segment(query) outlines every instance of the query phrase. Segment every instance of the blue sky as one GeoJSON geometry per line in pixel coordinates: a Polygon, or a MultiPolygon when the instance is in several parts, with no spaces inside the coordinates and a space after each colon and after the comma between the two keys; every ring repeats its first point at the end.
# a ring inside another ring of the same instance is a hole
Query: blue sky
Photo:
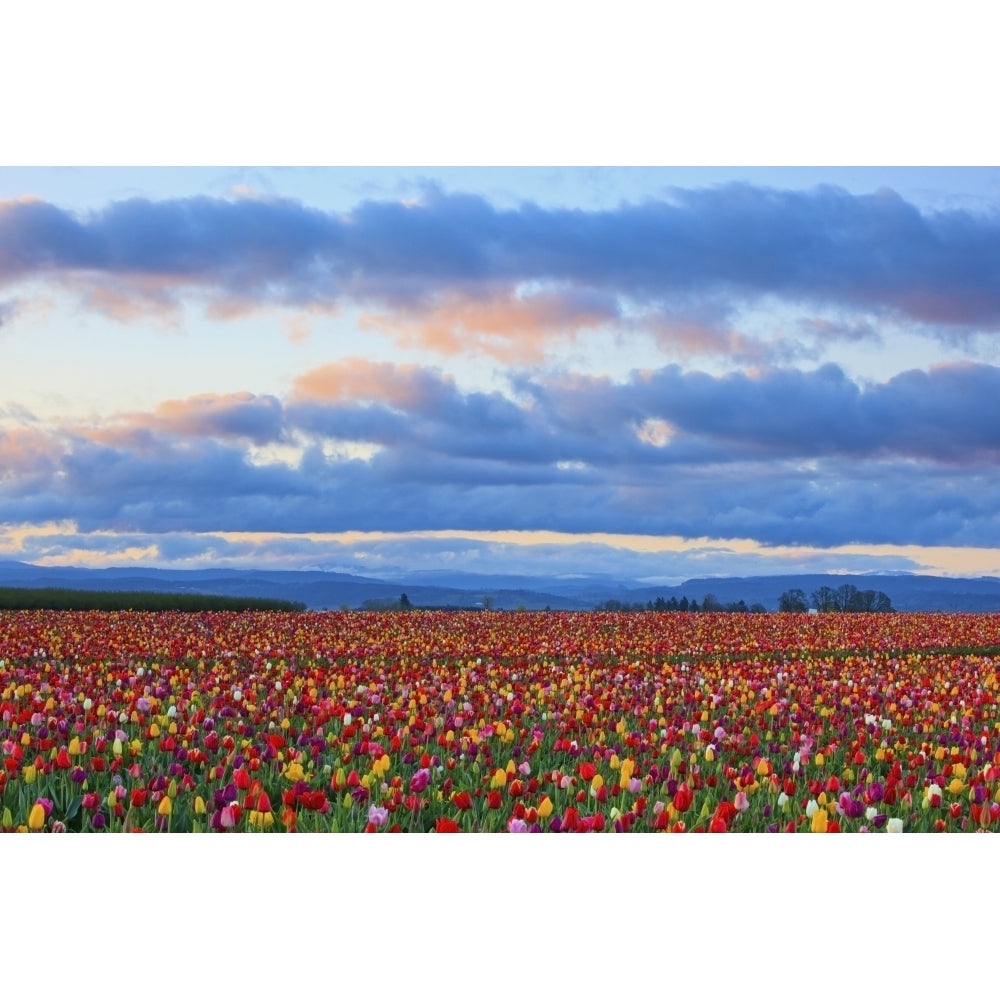
{"type": "Polygon", "coordinates": [[[827,570],[1000,573],[1000,436],[998,171],[990,168],[606,169],[468,168],[12,168],[0,170],[0,338],[6,360],[0,380],[0,554],[43,563],[314,566],[387,574],[413,568],[624,573],[665,582],[694,575],[827,570]]]}
{"type": "Polygon", "coordinates": [[[513,5],[502,20],[466,19],[455,4],[380,14],[343,11],[320,27],[310,5],[291,3],[282,22],[198,9],[198,18],[134,20],[120,4],[101,32],[93,15],[63,10],[59,36],[48,34],[44,12],[15,11],[0,83],[32,94],[8,109],[8,159],[0,183],[0,557],[50,564],[319,567],[389,575],[406,569],[620,574],[670,582],[697,575],[834,570],[1000,574],[998,446],[1000,177],[991,157],[976,94],[986,92],[990,36],[967,19],[951,35],[930,10],[899,20],[866,8],[863,32],[850,4],[817,26],[791,5],[748,11],[672,11],[625,3],[616,19],[513,5]],[[198,163],[344,164],[340,166],[183,166],[198,163]],[[155,30],[157,46],[121,44],[155,30]],[[347,166],[367,162],[458,166],[347,166]],[[209,56],[224,38],[226,64],[209,56]],[[25,40],[47,37],[44,54],[25,40]]]}

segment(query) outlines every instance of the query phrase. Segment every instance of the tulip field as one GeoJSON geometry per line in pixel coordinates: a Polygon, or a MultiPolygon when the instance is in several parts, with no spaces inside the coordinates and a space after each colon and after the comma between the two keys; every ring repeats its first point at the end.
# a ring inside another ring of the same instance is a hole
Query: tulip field
{"type": "Polygon", "coordinates": [[[40,832],[920,832],[1000,830],[1000,615],[438,612],[238,613],[7,611],[0,614],[0,811],[3,831],[40,832]]]}

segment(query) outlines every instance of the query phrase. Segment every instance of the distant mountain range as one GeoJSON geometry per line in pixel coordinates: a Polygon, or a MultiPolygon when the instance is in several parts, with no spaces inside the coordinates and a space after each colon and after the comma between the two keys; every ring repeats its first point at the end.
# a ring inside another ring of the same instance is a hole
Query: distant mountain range
{"type": "Polygon", "coordinates": [[[318,570],[297,571],[271,570],[108,568],[45,567],[13,561],[0,561],[0,586],[195,593],[290,600],[300,602],[310,609],[362,608],[367,602],[398,600],[404,592],[413,606],[472,607],[487,604],[498,609],[587,610],[611,600],[632,604],[686,597],[701,604],[708,593],[724,605],[741,601],[776,611],[781,593],[797,587],[808,596],[820,588],[851,584],[859,590],[877,590],[888,595],[895,611],[1000,612],[1000,578],[986,577],[967,579],[904,574],[882,575],[838,575],[824,574],[692,579],[677,585],[651,585],[599,575],[560,577],[474,574],[441,570],[403,573],[389,580],[318,570]]]}

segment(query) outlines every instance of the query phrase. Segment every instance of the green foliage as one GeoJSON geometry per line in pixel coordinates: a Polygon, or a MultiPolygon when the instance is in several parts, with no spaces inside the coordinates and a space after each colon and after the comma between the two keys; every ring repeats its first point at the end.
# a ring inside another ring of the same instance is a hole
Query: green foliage
{"type": "Polygon", "coordinates": [[[875,612],[882,613],[894,611],[890,599],[883,591],[866,590],[860,591],[851,584],[845,584],[837,588],[823,586],[812,594],[813,607],[822,612],[875,612]]]}
{"type": "Polygon", "coordinates": [[[0,588],[0,610],[23,610],[172,611],[305,611],[305,604],[283,600],[199,594],[180,594],[143,591],[95,591],[49,588],[0,588]]]}
{"type": "Polygon", "coordinates": [[[804,591],[799,588],[794,588],[787,591],[783,592],[779,598],[778,610],[781,612],[792,613],[804,613],[808,611],[809,607],[806,596],[804,591]]]}

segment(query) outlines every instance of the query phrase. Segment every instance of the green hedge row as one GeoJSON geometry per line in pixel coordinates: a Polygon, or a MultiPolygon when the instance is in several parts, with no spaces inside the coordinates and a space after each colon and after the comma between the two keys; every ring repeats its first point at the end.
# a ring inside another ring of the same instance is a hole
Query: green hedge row
{"type": "Polygon", "coordinates": [[[284,600],[186,593],[182,594],[140,591],[93,591],[51,588],[0,588],[0,609],[13,610],[89,610],[112,611],[129,610],[140,611],[305,611],[305,604],[284,600]]]}

